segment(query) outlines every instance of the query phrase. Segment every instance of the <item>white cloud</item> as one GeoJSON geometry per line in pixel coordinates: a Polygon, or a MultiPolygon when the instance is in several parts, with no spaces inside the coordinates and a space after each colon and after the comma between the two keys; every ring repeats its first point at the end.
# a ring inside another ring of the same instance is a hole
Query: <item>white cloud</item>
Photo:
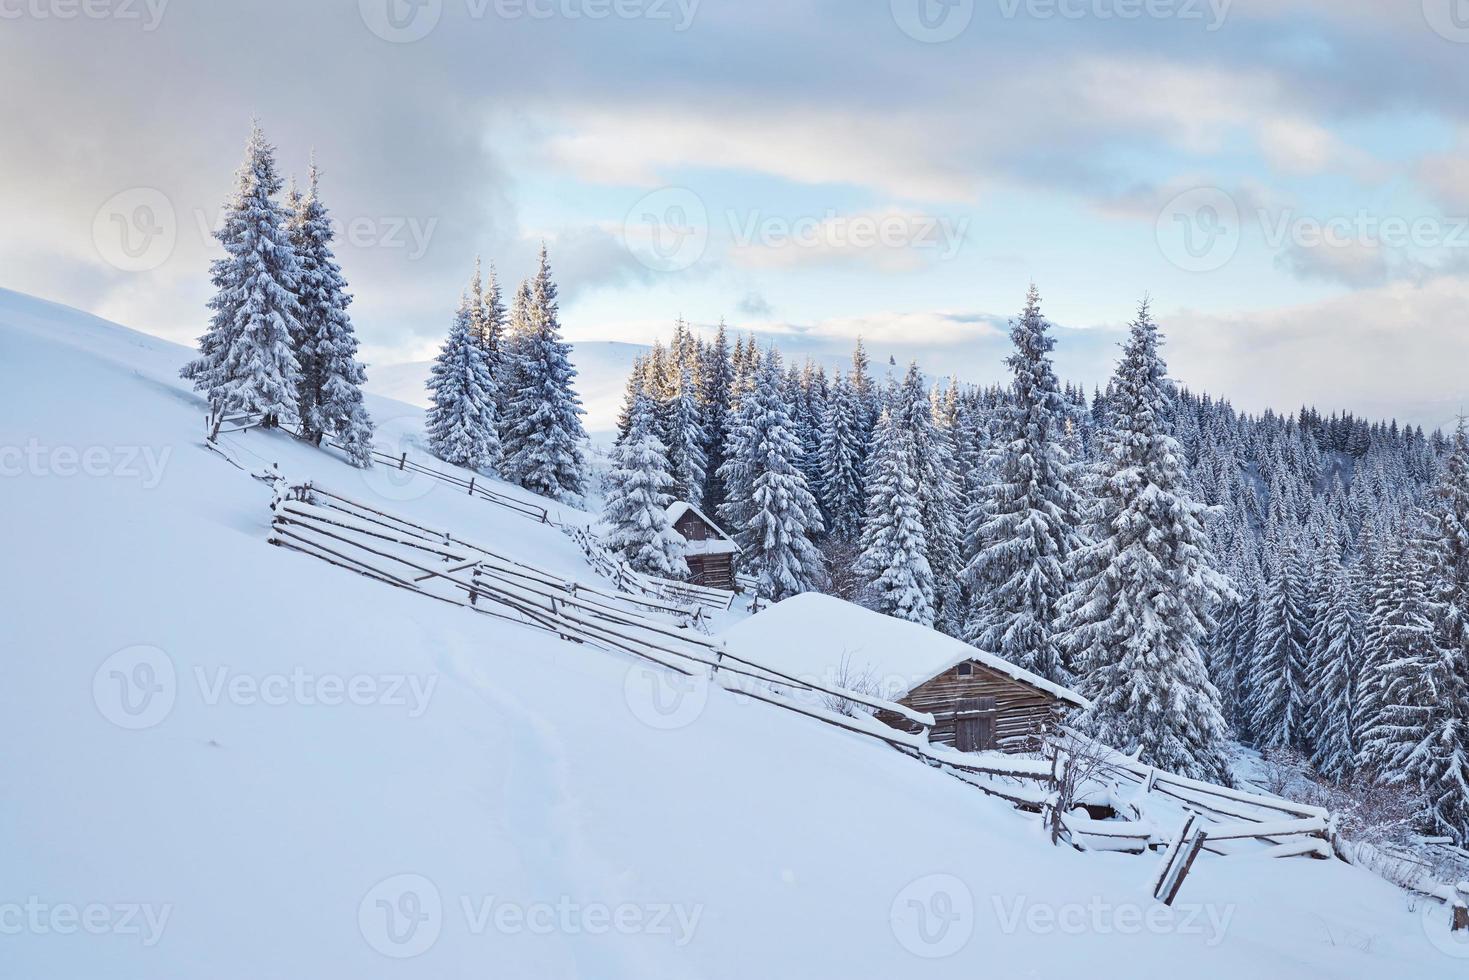
{"type": "Polygon", "coordinates": [[[1230,398],[1239,407],[1257,411],[1268,406],[1286,410],[1306,402],[1327,411],[1340,410],[1405,416],[1427,425],[1445,424],[1469,392],[1463,366],[1469,359],[1469,332],[1463,328],[1463,310],[1469,307],[1469,279],[1440,277],[1420,285],[1398,282],[1317,303],[1280,309],[1213,315],[1184,311],[1159,316],[1167,334],[1170,374],[1197,390],[1202,388],[1230,398]]]}

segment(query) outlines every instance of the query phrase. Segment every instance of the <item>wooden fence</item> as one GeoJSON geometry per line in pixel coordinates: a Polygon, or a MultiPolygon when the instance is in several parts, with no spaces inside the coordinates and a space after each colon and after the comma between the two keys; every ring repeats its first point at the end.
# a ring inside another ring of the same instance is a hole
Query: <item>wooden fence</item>
{"type": "MultiPolygon", "coordinates": [[[[729,610],[736,596],[732,592],[637,572],[603,545],[594,533],[584,527],[555,520],[547,507],[518,499],[491,489],[487,480],[471,475],[469,479],[410,459],[406,450],[393,455],[373,447],[371,454],[373,462],[384,467],[431,478],[477,499],[492,503],[539,523],[555,527],[573,538],[594,568],[611,580],[619,592],[634,592],[713,610],[729,610]]],[[[212,412],[206,421],[206,445],[240,465],[221,450],[216,439],[220,435],[241,432],[259,425],[259,417],[243,415],[217,418],[212,412]]],[[[298,439],[302,439],[299,428],[283,423],[282,430],[298,439]]],[[[346,453],[346,447],[327,439],[325,446],[346,453]]]]}

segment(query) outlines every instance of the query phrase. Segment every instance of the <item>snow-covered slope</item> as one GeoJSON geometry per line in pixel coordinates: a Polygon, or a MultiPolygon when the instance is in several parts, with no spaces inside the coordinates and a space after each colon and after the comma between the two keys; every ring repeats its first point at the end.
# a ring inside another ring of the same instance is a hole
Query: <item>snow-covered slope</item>
{"type": "MultiPolygon", "coordinates": [[[[0,698],[0,975],[8,977],[579,977],[1274,976],[1461,976],[1465,966],[1429,941],[1445,932],[1440,911],[1428,929],[1392,886],[1337,862],[1201,859],[1173,913],[1152,905],[1144,887],[1156,859],[1079,853],[1049,846],[1034,820],[875,743],[716,689],[680,689],[639,664],[403,592],[267,544],[269,489],[200,446],[204,407],[175,377],[183,349],[51,304],[0,291],[0,481],[4,672],[0,698]]],[[[577,576],[591,574],[565,535],[435,485],[353,470],[284,436],[235,435],[235,452],[577,576]]],[[[415,413],[405,405],[369,400],[392,446],[412,441],[415,413]]]]}

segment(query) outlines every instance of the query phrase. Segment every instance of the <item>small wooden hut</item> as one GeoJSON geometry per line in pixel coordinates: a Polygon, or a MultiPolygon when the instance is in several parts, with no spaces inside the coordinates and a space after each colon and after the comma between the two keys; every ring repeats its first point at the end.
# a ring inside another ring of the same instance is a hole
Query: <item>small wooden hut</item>
{"type": "MultiPolygon", "coordinates": [[[[935,717],[929,740],[965,751],[1025,751],[1037,747],[1037,739],[1072,709],[1086,707],[1087,701],[1075,692],[930,628],[889,617],[830,596],[808,593],[787,599],[728,629],[724,635],[731,648],[793,676],[874,694],[935,717]]],[[[919,730],[900,717],[883,711],[876,718],[894,727],[914,732],[919,730]]]]}
{"type": "Polygon", "coordinates": [[[692,584],[732,591],[736,591],[735,574],[736,560],[740,550],[731,537],[703,513],[687,502],[675,501],[668,509],[667,513],[671,526],[686,541],[685,556],[692,584]]]}

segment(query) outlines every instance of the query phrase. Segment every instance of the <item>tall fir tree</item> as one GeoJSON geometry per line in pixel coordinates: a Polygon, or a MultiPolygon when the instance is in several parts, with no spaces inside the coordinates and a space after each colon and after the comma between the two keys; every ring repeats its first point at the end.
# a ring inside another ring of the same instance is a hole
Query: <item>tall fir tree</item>
{"type": "Polygon", "coordinates": [[[668,511],[674,484],[665,449],[658,437],[656,419],[651,399],[640,393],[635,399],[627,435],[612,451],[602,523],[606,530],[603,542],[638,571],[666,577],[687,578],[689,571],[684,555],[685,543],[669,522],[668,511]]]}
{"type": "Polygon", "coordinates": [[[507,449],[507,471],[522,487],[558,501],[578,497],[584,492],[586,435],[580,419],[584,412],[572,381],[577,373],[570,361],[570,346],[561,340],[556,286],[552,278],[546,246],[542,244],[538,272],[532,284],[526,314],[528,321],[515,343],[515,390],[509,395],[505,429],[509,434],[507,449]]]}
{"type": "Polygon", "coordinates": [[[862,409],[850,382],[838,372],[833,383],[822,422],[819,454],[822,471],[821,505],[829,534],[842,541],[855,541],[861,530],[865,505],[864,467],[865,443],[860,416],[862,409]]]}
{"type": "Polygon", "coordinates": [[[297,390],[297,412],[303,436],[318,445],[325,436],[333,436],[358,466],[371,466],[373,427],[364,405],[362,389],[367,374],[356,358],[358,343],[347,309],[352,299],[331,248],[334,232],[329,215],[319,196],[319,173],[313,158],[309,171],[307,196],[299,199],[291,226],[292,242],[300,263],[298,298],[300,310],[296,352],[300,374],[297,390]]]}
{"type": "Polygon", "coordinates": [[[1080,722],[1102,742],[1126,752],[1139,751],[1143,762],[1191,777],[1228,783],[1227,726],[1221,712],[1219,693],[1209,679],[1202,650],[1213,627],[1212,612],[1233,590],[1216,568],[1204,522],[1207,508],[1192,497],[1179,446],[1165,423],[1172,395],[1155,325],[1144,301],[1133,324],[1114,378],[1108,429],[1102,436],[1091,539],[1071,553],[1067,562],[1074,589],[1063,601],[1065,638],[1071,662],[1086,670],[1082,688],[1092,701],[1080,722]]]}
{"type": "Polygon", "coordinates": [[[193,381],[195,389],[204,392],[216,418],[238,413],[258,417],[265,428],[294,417],[300,368],[293,348],[301,330],[298,298],[300,263],[290,237],[291,213],[274,199],[284,186],[275,164],[275,148],[267,142],[257,120],[252,125],[234,195],[226,205],[221,227],[214,234],[227,253],[211,264],[211,280],[217,291],[208,306],[214,311],[209,329],[199,340],[199,357],[184,366],[182,376],[193,381]]]}
{"type": "Polygon", "coordinates": [[[959,557],[962,538],[961,512],[962,506],[951,438],[948,429],[935,420],[931,399],[916,362],[911,362],[892,402],[895,424],[907,431],[915,449],[913,476],[917,490],[927,546],[926,556],[936,583],[935,621],[946,633],[962,633],[962,623],[958,621],[958,574],[962,566],[959,557]]]}
{"type": "Polygon", "coordinates": [[[1362,617],[1357,596],[1337,548],[1328,546],[1325,550],[1320,576],[1322,583],[1321,598],[1307,647],[1307,657],[1312,678],[1311,702],[1317,707],[1312,716],[1312,761],[1318,772],[1336,782],[1345,782],[1354,775],[1359,744],[1356,723],[1357,687],[1361,667],[1362,617]]]}
{"type": "Polygon", "coordinates": [[[697,393],[690,368],[686,365],[680,370],[677,389],[670,400],[667,451],[673,482],[673,492],[677,498],[701,508],[707,461],[704,448],[706,438],[697,393]]]}
{"type": "Polygon", "coordinates": [[[731,362],[726,323],[721,319],[713,341],[703,350],[702,365],[699,377],[700,400],[704,418],[706,468],[704,484],[701,497],[708,512],[716,512],[724,499],[724,486],[717,473],[725,460],[725,449],[731,422],[730,403],[735,371],[731,362]]]}
{"type": "Polygon", "coordinates": [[[1423,829],[1464,841],[1469,810],[1469,777],[1462,730],[1466,682],[1457,656],[1443,644],[1440,629],[1447,614],[1440,589],[1435,588],[1433,568],[1441,562],[1440,543],[1419,532],[1400,549],[1401,561],[1389,572],[1391,584],[1381,596],[1388,609],[1381,617],[1375,640],[1382,645],[1368,663],[1375,675],[1364,710],[1370,721],[1363,726],[1360,765],[1369,775],[1385,783],[1404,786],[1420,794],[1424,802],[1423,829]]]}
{"type": "Polygon", "coordinates": [[[1306,565],[1299,547],[1292,541],[1286,544],[1273,575],[1265,585],[1258,614],[1248,708],[1256,744],[1263,748],[1286,747],[1309,751],[1308,705],[1308,665],[1307,644],[1312,626],[1306,565]]]}
{"type": "Polygon", "coordinates": [[[867,583],[875,609],[885,614],[927,626],[934,624],[935,579],[927,556],[928,551],[915,472],[919,471],[917,447],[910,431],[884,410],[875,429],[861,555],[857,569],[867,583]]]}
{"type": "Polygon", "coordinates": [[[823,531],[819,510],[798,467],[801,450],[787,406],[781,396],[782,376],[779,353],[773,348],[763,355],[747,390],[743,393],[720,475],[727,493],[718,515],[742,549],[742,565],[757,580],[758,594],[776,600],[821,587],[825,577],[818,551],[809,536],[823,531]]]}
{"type": "Polygon", "coordinates": [[[495,414],[496,386],[474,328],[473,302],[466,293],[462,298],[450,331],[431,369],[428,385],[432,402],[425,419],[431,452],[447,462],[476,470],[497,469],[503,461],[495,414]]]}
{"type": "Polygon", "coordinates": [[[1065,409],[1049,355],[1054,346],[1035,285],[1031,285],[1023,314],[1013,323],[1011,334],[1016,350],[1006,361],[1014,376],[1010,401],[1001,412],[994,482],[985,488],[986,519],[980,533],[982,544],[963,574],[971,589],[984,593],[983,622],[966,625],[965,635],[978,646],[1049,679],[1065,683],[1070,674],[1058,641],[1057,608],[1066,591],[1065,566],[1077,542],[1080,501],[1073,488],[1074,470],[1061,445],[1061,418],[1065,409]]]}

